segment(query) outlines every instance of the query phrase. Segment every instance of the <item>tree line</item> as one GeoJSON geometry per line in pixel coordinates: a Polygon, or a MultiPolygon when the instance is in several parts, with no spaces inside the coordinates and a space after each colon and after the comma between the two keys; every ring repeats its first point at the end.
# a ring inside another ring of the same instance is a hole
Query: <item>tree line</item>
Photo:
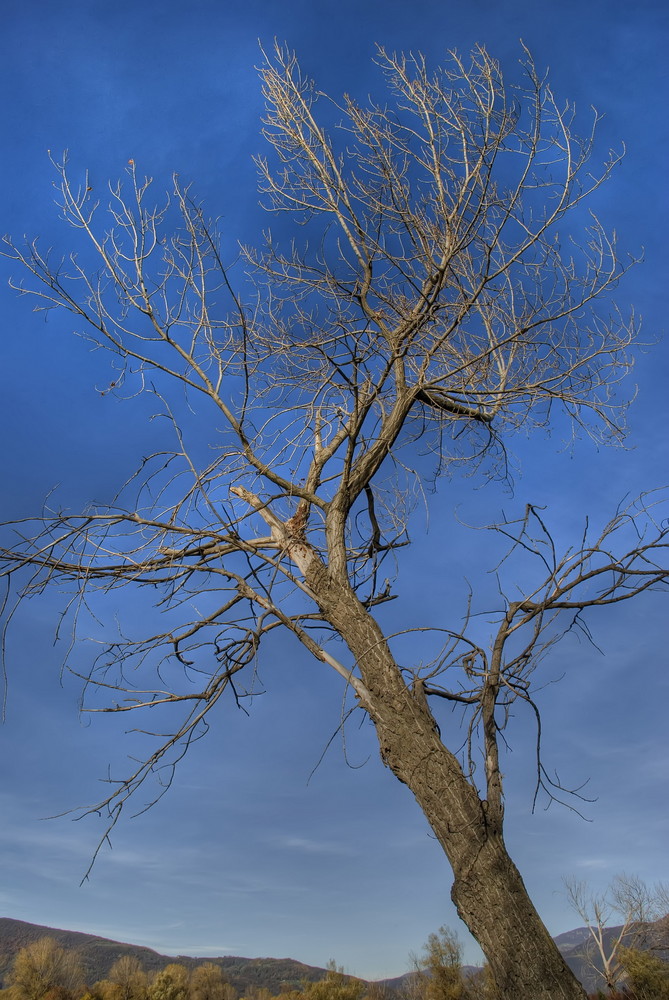
{"type": "MultiPolygon", "coordinates": [[[[5,989],[0,990],[0,1000],[274,1000],[274,994],[265,987],[249,987],[242,998],[215,962],[204,962],[190,970],[180,963],[171,963],[158,972],[147,973],[136,956],[123,955],[112,965],[106,978],[89,985],[77,952],[60,946],[53,938],[44,937],[17,952],[5,989]]],[[[428,938],[421,954],[411,956],[412,971],[396,990],[383,983],[370,983],[347,975],[333,961],[329,963],[324,979],[314,982],[303,980],[299,987],[282,989],[277,1000],[391,1000],[482,1000],[499,1000],[500,995],[488,966],[478,970],[462,966],[462,946],[453,930],[443,927],[428,938]]],[[[669,963],[650,951],[637,947],[625,947],[619,943],[616,956],[620,974],[616,984],[587,995],[594,1000],[669,1000],[669,963]]]]}

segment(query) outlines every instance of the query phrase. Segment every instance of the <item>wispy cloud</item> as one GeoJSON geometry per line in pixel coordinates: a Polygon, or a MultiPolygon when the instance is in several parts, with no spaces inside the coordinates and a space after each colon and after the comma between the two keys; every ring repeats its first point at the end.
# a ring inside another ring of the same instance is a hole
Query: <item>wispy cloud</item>
{"type": "Polygon", "coordinates": [[[349,844],[331,840],[323,840],[294,835],[276,835],[266,839],[267,845],[276,849],[314,854],[348,857],[355,856],[358,852],[349,844]]]}
{"type": "Polygon", "coordinates": [[[584,857],[586,858],[576,859],[574,863],[575,867],[593,870],[605,870],[611,867],[611,859],[607,857],[584,857]]]}

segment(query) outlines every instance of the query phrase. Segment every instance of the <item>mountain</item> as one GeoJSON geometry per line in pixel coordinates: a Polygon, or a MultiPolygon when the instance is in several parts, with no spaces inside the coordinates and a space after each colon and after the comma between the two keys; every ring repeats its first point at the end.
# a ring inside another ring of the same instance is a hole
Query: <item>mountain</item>
{"type": "Polygon", "coordinates": [[[309,966],[289,958],[283,959],[262,958],[254,959],[230,956],[197,959],[186,956],[165,956],[149,948],[111,940],[90,934],[52,928],[7,918],[0,918],[0,985],[5,985],[8,974],[18,951],[45,936],[55,939],[60,947],[77,952],[84,970],[86,981],[90,984],[105,978],[114,962],[123,955],[131,955],[137,958],[146,972],[158,972],[170,963],[177,962],[190,969],[204,962],[212,962],[220,966],[226,979],[243,997],[251,987],[268,989],[275,995],[283,989],[297,988],[303,980],[316,981],[325,977],[326,969],[309,966]]]}
{"type": "MultiPolygon", "coordinates": [[[[587,927],[582,927],[560,934],[554,939],[569,966],[589,993],[603,988],[602,962],[587,927]]],[[[666,917],[656,922],[633,927],[623,940],[630,946],[641,948],[651,948],[656,956],[665,961],[669,961],[669,950],[666,946],[669,941],[669,924],[666,917]],[[642,934],[636,932],[643,928],[642,934]]],[[[605,953],[609,953],[613,943],[620,933],[621,926],[603,928],[602,937],[605,953]]]]}
{"type": "MultiPolygon", "coordinates": [[[[204,962],[212,962],[220,967],[226,979],[243,997],[252,988],[266,988],[273,994],[299,986],[302,981],[318,981],[326,975],[326,969],[309,966],[289,958],[282,959],[262,958],[252,959],[230,956],[203,958],[165,956],[149,948],[120,942],[85,933],[57,929],[7,918],[0,918],[0,986],[6,985],[6,978],[18,951],[45,936],[53,937],[61,947],[77,952],[89,984],[105,978],[114,962],[123,955],[131,955],[137,958],[147,973],[158,972],[170,963],[177,962],[191,969],[204,962]]],[[[560,935],[554,939],[567,962],[588,991],[594,991],[603,984],[596,970],[602,966],[589,947],[590,935],[587,927],[580,927],[560,935]]],[[[377,984],[392,992],[401,990],[412,974],[408,973],[395,979],[385,980],[377,984]]],[[[654,926],[665,943],[669,938],[669,917],[654,926]]],[[[605,944],[619,933],[621,927],[611,927],[604,930],[605,944]]],[[[669,950],[655,950],[659,957],[669,961],[669,950]]]]}

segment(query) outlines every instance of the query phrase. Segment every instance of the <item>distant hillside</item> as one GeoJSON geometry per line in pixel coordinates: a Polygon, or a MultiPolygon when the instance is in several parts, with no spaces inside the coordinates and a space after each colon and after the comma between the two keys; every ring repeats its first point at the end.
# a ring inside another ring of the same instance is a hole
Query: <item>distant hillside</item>
{"type": "MultiPolygon", "coordinates": [[[[600,974],[602,963],[594,947],[587,927],[581,927],[555,937],[555,941],[571,969],[587,990],[593,992],[603,987],[603,981],[600,974]]],[[[660,945],[669,945],[669,924],[665,918],[655,924],[643,925],[655,929],[653,935],[653,951],[657,956],[665,961],[669,960],[669,947],[660,947],[660,945]]],[[[603,937],[605,949],[608,950],[612,941],[620,934],[621,926],[604,928],[603,937]]],[[[634,943],[630,938],[629,944],[634,943]]]]}
{"type": "MultiPolygon", "coordinates": [[[[105,978],[114,962],[123,955],[131,955],[137,958],[146,972],[158,972],[171,962],[178,962],[190,969],[204,962],[212,962],[220,966],[226,978],[243,997],[251,987],[268,989],[275,996],[283,990],[298,987],[302,981],[318,981],[326,975],[326,969],[309,966],[289,958],[282,959],[262,958],[252,959],[231,956],[202,958],[164,956],[149,948],[115,941],[89,934],[51,928],[8,918],[0,918],[0,986],[6,985],[6,978],[18,951],[45,936],[53,937],[60,946],[77,952],[89,984],[105,978]]],[[[589,933],[587,927],[580,927],[560,935],[554,939],[567,962],[588,991],[595,991],[602,983],[588,957],[589,933]]],[[[378,984],[394,991],[402,989],[411,973],[394,979],[385,980],[378,984]]],[[[621,928],[613,927],[605,930],[605,941],[616,935],[621,928]]],[[[666,940],[669,945],[669,917],[662,922],[666,940]]],[[[657,952],[662,959],[669,960],[669,947],[664,951],[657,952]]]]}
{"type": "Polygon", "coordinates": [[[204,962],[212,962],[220,966],[226,979],[243,995],[252,987],[266,988],[276,995],[284,988],[296,988],[302,980],[315,981],[324,978],[327,970],[309,966],[289,958],[283,959],[262,958],[252,959],[231,956],[203,958],[165,956],[149,948],[115,941],[89,934],[52,928],[7,918],[0,918],[0,985],[6,985],[6,978],[18,951],[45,936],[53,937],[60,946],[76,952],[79,957],[89,984],[105,978],[114,962],[123,955],[131,955],[137,958],[146,972],[156,972],[173,962],[178,962],[190,969],[204,962]]]}

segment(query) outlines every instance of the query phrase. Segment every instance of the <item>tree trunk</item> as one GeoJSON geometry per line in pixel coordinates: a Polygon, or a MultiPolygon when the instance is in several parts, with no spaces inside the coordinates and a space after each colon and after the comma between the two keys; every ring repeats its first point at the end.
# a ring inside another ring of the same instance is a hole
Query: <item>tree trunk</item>
{"type": "Polygon", "coordinates": [[[347,585],[336,582],[319,559],[313,561],[306,578],[327,618],[347,644],[356,661],[366,691],[361,701],[375,724],[383,762],[410,788],[452,865],[454,879],[451,895],[459,914],[484,951],[502,1000],[583,1000],[587,996],[562,957],[531,902],[519,872],[506,851],[500,821],[492,823],[487,806],[455,757],[443,744],[432,715],[407,686],[377,623],[347,585]]]}

